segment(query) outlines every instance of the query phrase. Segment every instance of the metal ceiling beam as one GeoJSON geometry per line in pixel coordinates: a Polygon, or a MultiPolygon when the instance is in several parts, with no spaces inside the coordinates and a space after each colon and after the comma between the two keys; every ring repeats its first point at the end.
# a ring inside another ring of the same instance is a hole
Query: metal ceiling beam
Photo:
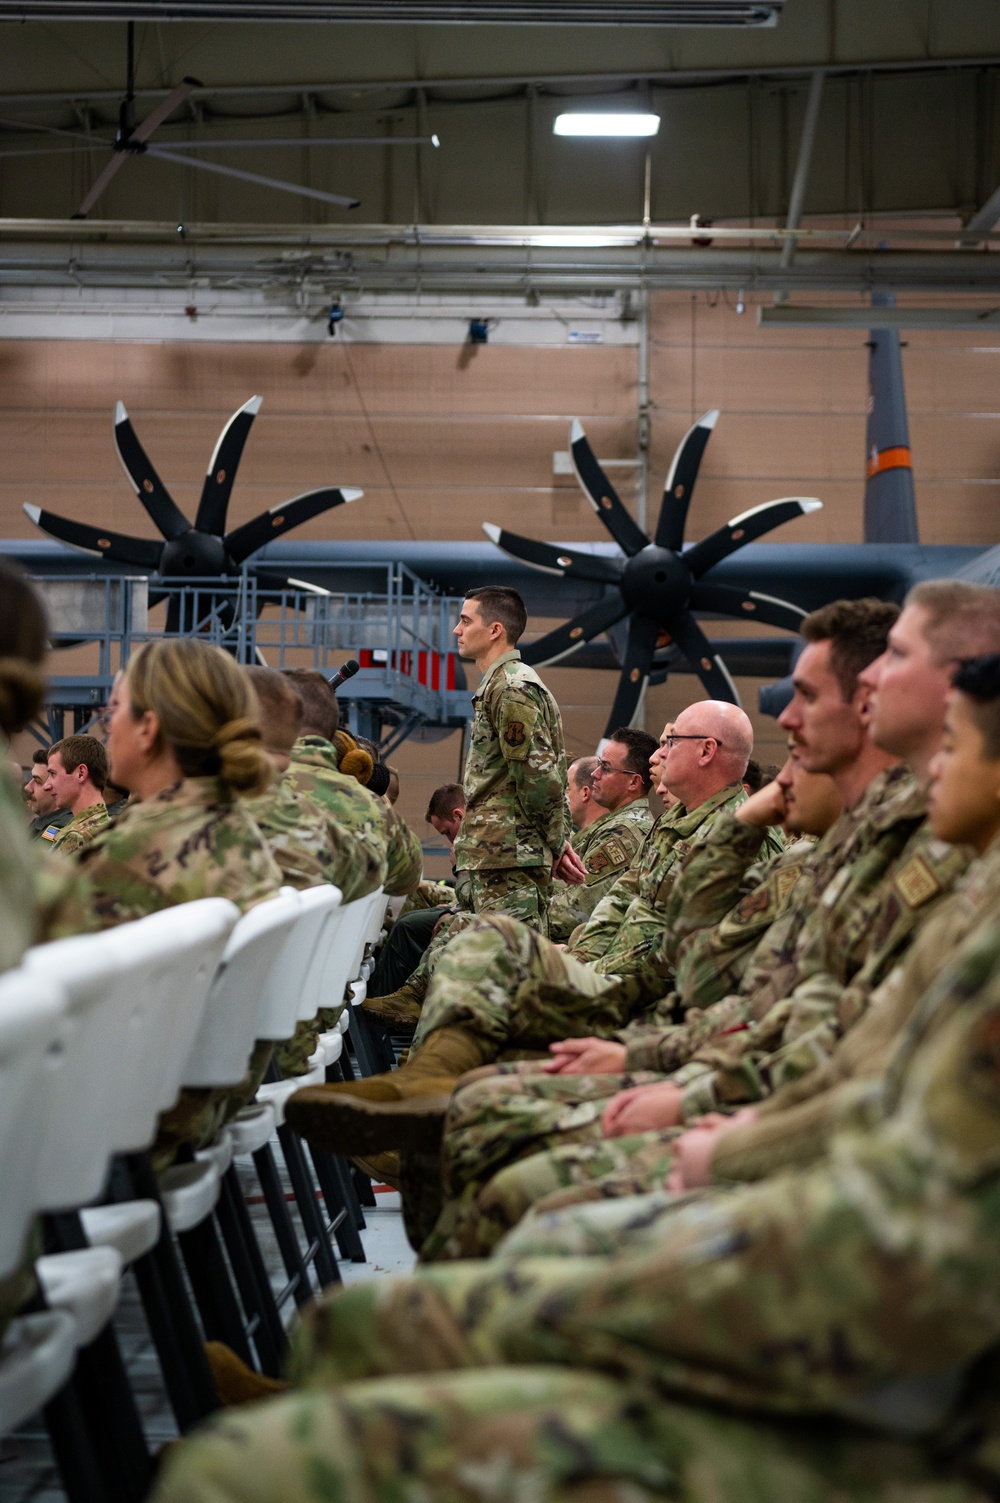
{"type": "MultiPolygon", "coordinates": [[[[608,231],[445,227],[196,225],[0,220],[0,283],[21,285],[134,286],[240,285],[314,289],[317,297],[331,291],[557,291],[649,289],[743,289],[747,292],[833,290],[867,295],[875,287],[915,293],[977,293],[1000,299],[1000,255],[967,251],[840,249],[828,239],[800,244],[794,266],[781,267],[781,231],[769,243],[722,239],[712,248],[684,245],[676,226],[644,236],[641,227],[608,231]]],[[[869,325],[872,309],[865,308],[863,328],[869,325]]]]}
{"type": "MultiPolygon", "coordinates": [[[[798,230],[801,221],[820,112],[824,80],[823,69],[816,69],[811,77],[785,229],[791,232],[798,230]]],[[[789,234],[782,247],[781,264],[783,268],[790,267],[795,257],[796,239],[794,234],[789,234]]]]}
{"type": "MultiPolygon", "coordinates": [[[[206,85],[192,92],[191,99],[204,100],[216,97],[326,95],[425,89],[515,88],[531,86],[602,86],[615,83],[624,88],[640,86],[677,87],[741,83],[751,79],[806,80],[815,71],[806,64],[780,66],[743,67],[736,69],[613,70],[596,72],[458,76],[344,79],[335,81],[206,85]]],[[[826,78],[934,72],[955,72],[1000,68],[1000,54],[975,57],[867,62],[823,62],[826,78]]],[[[120,103],[122,89],[85,87],[53,91],[0,92],[0,106],[63,104],[83,108],[89,103],[120,103]]],[[[170,93],[169,87],[136,87],[135,99],[158,99],[170,93]]]]}
{"type": "Polygon", "coordinates": [[[757,311],[758,326],[766,327],[829,328],[915,330],[974,330],[1000,326],[1000,307],[981,309],[956,307],[930,308],[871,307],[857,308],[816,307],[783,305],[774,307],[760,306],[757,311]]]}
{"type": "Polygon", "coordinates": [[[0,0],[0,19],[97,22],[121,20],[244,22],[249,20],[346,22],[371,24],[640,26],[700,28],[709,27],[775,27],[785,0],[0,0]]]}

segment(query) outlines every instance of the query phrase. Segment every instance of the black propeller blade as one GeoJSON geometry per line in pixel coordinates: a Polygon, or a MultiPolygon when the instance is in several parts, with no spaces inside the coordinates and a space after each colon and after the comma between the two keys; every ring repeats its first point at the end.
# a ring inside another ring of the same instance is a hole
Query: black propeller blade
{"type": "Polygon", "coordinates": [[[703,455],[719,416],[719,410],[710,410],[695,423],[678,446],[665,485],[655,538],[656,545],[679,552],[682,546],[688,509],[703,455]]]}
{"type": "Polygon", "coordinates": [[[648,539],[627,511],[593,453],[579,420],[574,420],[571,427],[570,451],[577,478],[602,522],[625,553],[630,556],[636,554],[648,545],[648,539]]]}
{"type": "Polygon", "coordinates": [[[799,607],[774,597],[753,591],[742,591],[733,587],[705,585],[699,582],[693,588],[690,603],[692,609],[761,621],[765,624],[797,632],[806,612],[799,607]]]}
{"type": "Polygon", "coordinates": [[[822,508],[822,503],[814,498],[790,497],[764,503],[739,515],[684,553],[684,561],[694,579],[698,579],[715,565],[747,543],[755,540],[783,523],[822,508]]]}
{"type": "Polygon", "coordinates": [[[108,530],[69,520],[25,502],[23,509],[32,522],[49,535],[72,546],[118,562],[156,571],[163,547],[161,543],[151,540],[137,539],[108,530]]]}
{"type": "Polygon", "coordinates": [[[360,498],[363,494],[362,490],[332,487],[314,490],[276,505],[244,525],[225,535],[223,542],[226,553],[238,564],[265,544],[281,536],[295,527],[331,508],[360,498]]]}
{"type": "Polygon", "coordinates": [[[119,401],[116,405],[114,427],[115,443],[123,468],[141,503],[165,539],[172,540],[191,530],[190,523],[170,496],[145,452],[135,433],[123,403],[119,401]]]}
{"type": "Polygon", "coordinates": [[[601,601],[564,625],[548,633],[521,650],[522,659],[532,667],[556,662],[622,619],[628,614],[628,608],[617,590],[612,597],[601,601]]]}
{"type": "Polygon", "coordinates": [[[744,512],[692,548],[682,552],[684,526],[701,461],[720,413],[711,409],[692,426],[677,449],[665,487],[655,541],[651,543],[625,509],[592,452],[578,420],[571,425],[571,452],[581,486],[626,556],[622,561],[524,538],[490,524],[483,529],[504,552],[533,567],[565,578],[574,577],[609,586],[602,600],[524,649],[524,660],[535,666],[556,662],[628,616],[629,625],[620,680],[605,734],[632,720],[650,674],[662,683],[678,650],[684,655],[711,697],[739,704],[739,695],[727,667],[694,618],[694,610],[752,620],[796,632],[805,612],[791,603],[757,592],[703,582],[703,576],[723,558],[784,522],[822,507],[817,499],[794,497],[768,502],[744,512]],[[656,658],[656,645],[662,631],[670,637],[671,651],[656,658]]]}
{"type": "Polygon", "coordinates": [[[533,568],[562,577],[572,576],[592,581],[615,583],[620,579],[623,569],[622,560],[578,551],[528,539],[486,522],[482,529],[494,544],[506,553],[533,568]]]}
{"type": "Polygon", "coordinates": [[[235,412],[223,429],[209,463],[195,520],[195,528],[221,537],[225,530],[227,511],[237,470],[249,432],[262,403],[262,397],[254,396],[235,412]]]}
{"type": "Polygon", "coordinates": [[[690,612],[683,612],[670,626],[670,633],[700,679],[710,698],[740,705],[741,701],[734,682],[721,658],[713,650],[711,644],[690,612]]]}
{"type": "Polygon", "coordinates": [[[606,735],[618,727],[630,725],[635,715],[643,692],[652,670],[653,656],[661,629],[655,622],[643,616],[633,616],[630,622],[627,645],[620,679],[607,724],[606,735]]]}

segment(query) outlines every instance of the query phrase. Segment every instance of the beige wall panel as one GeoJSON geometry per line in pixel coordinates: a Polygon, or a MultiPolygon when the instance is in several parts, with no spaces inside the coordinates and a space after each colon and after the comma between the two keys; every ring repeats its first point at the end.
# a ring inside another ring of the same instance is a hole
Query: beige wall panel
{"type": "MultiPolygon", "coordinates": [[[[784,410],[790,413],[845,413],[851,415],[864,409],[867,375],[867,350],[836,350],[822,351],[778,350],[765,346],[699,345],[694,365],[695,390],[700,411],[714,406],[721,410],[720,437],[732,413],[784,410]]],[[[690,421],[692,381],[691,346],[657,345],[652,363],[655,377],[652,393],[657,409],[690,421]]]]}
{"type": "Polygon", "coordinates": [[[929,544],[957,543],[990,547],[1000,543],[1000,479],[983,482],[962,481],[954,482],[936,482],[923,479],[918,470],[915,483],[920,537],[922,542],[929,544]]]}
{"type": "MultiPolygon", "coordinates": [[[[862,472],[864,449],[864,411],[860,415],[837,413],[788,413],[779,409],[752,413],[729,412],[721,418],[705,454],[699,477],[767,476],[782,481],[794,477],[799,481],[856,477],[862,472]]],[[[660,427],[654,438],[652,461],[656,475],[666,474],[676,443],[683,434],[682,422],[677,421],[670,438],[660,427]]]]}
{"type": "Polygon", "coordinates": [[[1000,477],[1000,411],[995,415],[980,418],[949,415],[911,415],[910,436],[916,475],[930,480],[947,479],[992,479],[1000,477]]]}

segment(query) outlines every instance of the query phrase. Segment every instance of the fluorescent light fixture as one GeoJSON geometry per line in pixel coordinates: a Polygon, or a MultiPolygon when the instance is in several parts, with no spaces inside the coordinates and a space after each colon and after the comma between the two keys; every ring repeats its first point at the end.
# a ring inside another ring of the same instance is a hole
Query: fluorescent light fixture
{"type": "Polygon", "coordinates": [[[557,115],[553,128],[556,135],[567,136],[606,137],[648,137],[656,135],[659,129],[660,117],[654,114],[635,112],[569,112],[557,115]]]}

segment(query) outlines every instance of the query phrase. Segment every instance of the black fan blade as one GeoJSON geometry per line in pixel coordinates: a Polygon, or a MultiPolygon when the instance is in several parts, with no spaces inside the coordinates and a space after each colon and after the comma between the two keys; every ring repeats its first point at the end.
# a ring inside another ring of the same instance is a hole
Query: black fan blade
{"type": "Polygon", "coordinates": [[[111,560],[151,570],[158,568],[162,544],[156,541],[139,539],[66,519],[32,505],[24,504],[23,509],[32,522],[49,535],[72,546],[111,560]]]}
{"type": "Polygon", "coordinates": [[[208,466],[195,521],[195,529],[221,537],[225,531],[226,515],[236,473],[247,437],[262,402],[262,397],[254,396],[233,414],[222,431],[208,466]]]}
{"type": "Polygon", "coordinates": [[[791,603],[762,593],[723,586],[695,584],[690,600],[690,609],[709,611],[734,617],[744,617],[777,627],[783,627],[797,632],[807,612],[791,603]]]}
{"type": "Polygon", "coordinates": [[[536,667],[556,662],[628,615],[628,608],[617,589],[609,598],[599,602],[568,622],[521,649],[521,657],[528,664],[536,667]]]}
{"type": "Polygon", "coordinates": [[[671,621],[668,629],[672,637],[687,659],[711,698],[740,705],[741,701],[734,682],[728,670],[691,614],[685,611],[671,621]]]}
{"type": "Polygon", "coordinates": [[[170,496],[151,463],[135,433],[123,403],[116,403],[114,430],[115,442],[121,463],[140,501],[165,539],[172,540],[191,530],[189,522],[170,496]]]}
{"type": "Polygon", "coordinates": [[[265,544],[281,536],[295,527],[333,507],[359,499],[364,493],[359,489],[331,487],[310,491],[275,506],[225,536],[223,542],[227,554],[238,564],[265,544]]]}
{"type": "Polygon", "coordinates": [[[821,509],[822,502],[814,498],[789,497],[764,503],[733,518],[724,526],[684,552],[683,559],[694,579],[698,579],[723,559],[747,543],[753,541],[778,526],[799,516],[821,509]]]}
{"type": "Polygon", "coordinates": [[[95,180],[85,198],[71,217],[75,219],[84,219],[102,196],[113,179],[128,159],[129,154],[120,151],[115,152],[95,180]]]}
{"type": "Polygon", "coordinates": [[[609,736],[614,730],[631,724],[652,669],[654,650],[662,628],[647,617],[633,616],[630,622],[626,651],[619,683],[606,726],[605,737],[609,736]]]}
{"type": "Polygon", "coordinates": [[[677,552],[681,550],[690,501],[704,452],[719,416],[719,410],[710,410],[691,427],[676,451],[665,485],[655,538],[656,545],[677,552]]]}
{"type": "Polygon", "coordinates": [[[510,556],[536,569],[562,577],[574,577],[593,581],[614,583],[620,579],[625,564],[617,558],[608,558],[525,538],[492,524],[483,524],[483,530],[494,544],[510,556]]]}
{"type": "Polygon", "coordinates": [[[649,541],[624,506],[597,460],[578,420],[574,420],[571,427],[570,451],[577,478],[598,515],[615,540],[627,555],[632,556],[647,546],[649,541]]]}

